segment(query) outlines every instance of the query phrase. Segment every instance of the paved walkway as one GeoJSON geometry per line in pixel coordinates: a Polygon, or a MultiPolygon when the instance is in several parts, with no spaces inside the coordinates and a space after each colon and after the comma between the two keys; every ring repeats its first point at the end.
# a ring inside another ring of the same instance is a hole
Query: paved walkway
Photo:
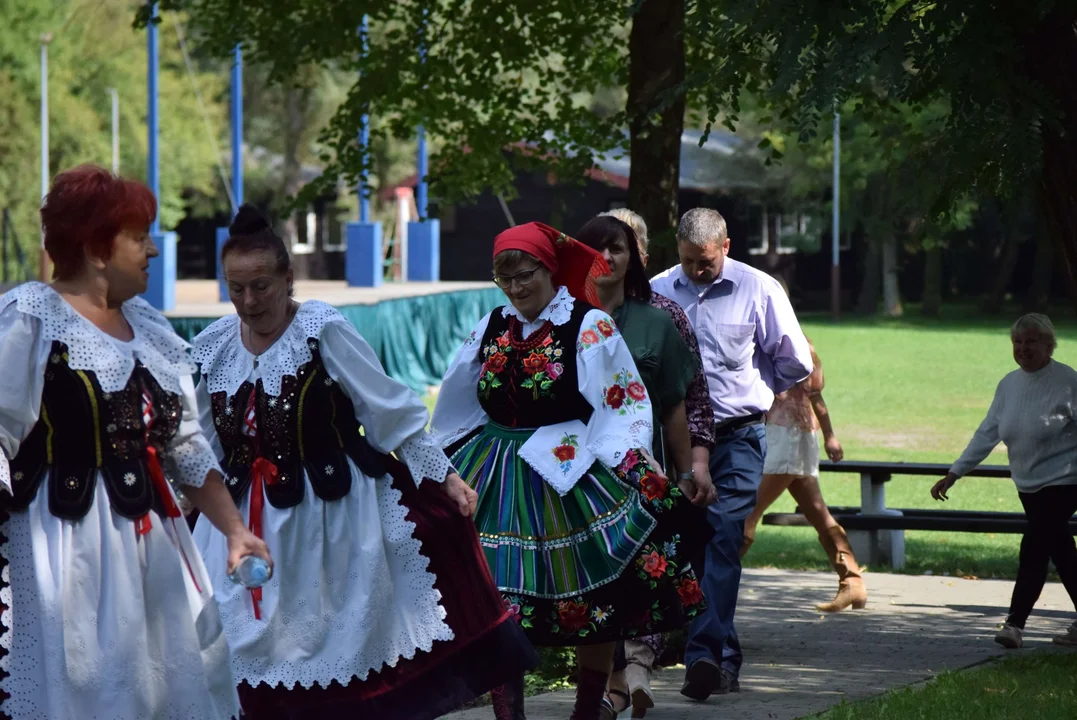
{"type": "MultiPolygon", "coordinates": [[[[1013,585],[1010,581],[957,579],[946,577],[868,574],[869,602],[867,609],[825,616],[813,611],[813,603],[832,597],[837,579],[829,574],[771,570],[745,571],[736,621],[746,657],[739,694],[712,697],[706,704],[693,704],[679,695],[684,668],[668,669],[658,673],[653,684],[658,706],[647,713],[648,720],[712,720],[723,716],[743,720],[791,720],[821,711],[846,699],[855,700],[930,678],[943,670],[965,668],[1005,652],[991,640],[997,624],[1003,619],[1013,585]]],[[[1073,618],[1072,607],[1061,584],[1049,583],[1028,624],[1024,651],[1051,646],[1050,636],[1064,631],[1073,618]]],[[[562,691],[528,699],[528,720],[567,720],[571,712],[573,693],[562,691]]],[[[450,715],[455,720],[492,720],[491,708],[479,708],[450,715]]]]}

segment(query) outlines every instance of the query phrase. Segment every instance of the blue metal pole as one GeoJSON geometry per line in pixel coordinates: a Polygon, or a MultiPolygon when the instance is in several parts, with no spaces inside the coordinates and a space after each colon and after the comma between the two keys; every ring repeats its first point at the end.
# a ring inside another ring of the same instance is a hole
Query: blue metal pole
{"type": "MultiPolygon", "coordinates": [[[[369,188],[364,176],[359,185],[359,223],[370,223],[369,188]]],[[[369,115],[365,113],[361,117],[360,123],[359,140],[363,150],[364,175],[369,155],[369,115]]],[[[365,14],[362,19],[362,23],[359,30],[361,39],[361,53],[365,59],[368,49],[368,37],[369,27],[368,18],[365,14]]]]}
{"type": "Polygon", "coordinates": [[[427,217],[427,211],[428,191],[426,178],[428,173],[428,155],[424,128],[420,125],[418,129],[417,137],[418,145],[417,171],[418,179],[416,189],[416,199],[417,213],[420,220],[425,220],[427,217]]]}
{"type": "MultiPolygon", "coordinates": [[[[157,24],[151,22],[147,29],[148,72],[148,105],[147,118],[148,140],[148,158],[147,179],[148,185],[155,197],[159,198],[160,192],[159,161],[158,75],[159,63],[157,24]]],[[[155,235],[160,233],[159,213],[150,228],[150,232],[155,235]]],[[[156,2],[152,9],[151,17],[156,18],[157,9],[156,2]]]]}
{"type": "MultiPolygon", "coordinates": [[[[421,124],[417,129],[417,172],[418,178],[416,188],[416,204],[419,221],[425,220],[427,216],[427,209],[428,193],[426,177],[428,173],[428,155],[424,128],[421,124]]],[[[421,63],[425,63],[426,53],[425,35],[426,27],[426,12],[424,8],[424,22],[422,30],[423,36],[420,42],[419,50],[421,63]]]]}
{"type": "MultiPolygon", "coordinates": [[[[145,298],[152,306],[161,311],[171,310],[175,304],[176,260],[176,233],[161,233],[159,210],[150,227],[151,236],[160,253],[150,264],[149,273],[145,298]]],[[[159,202],[160,192],[158,74],[159,70],[158,25],[151,23],[147,30],[147,87],[148,101],[147,116],[148,150],[147,184],[159,202]]],[[[152,16],[156,17],[157,7],[154,3],[152,16]]]]}
{"type": "MultiPolygon", "coordinates": [[[[346,228],[345,278],[349,286],[368,287],[380,287],[384,278],[384,254],[381,223],[371,221],[369,196],[370,190],[366,175],[369,158],[369,114],[362,113],[358,137],[363,153],[363,174],[359,180],[357,188],[359,203],[359,222],[348,224],[346,228]]],[[[365,14],[358,29],[362,58],[366,58],[368,50],[369,19],[365,14]]]]}
{"type": "MultiPolygon", "coordinates": [[[[407,230],[406,261],[405,265],[406,273],[403,279],[408,282],[438,282],[440,277],[440,225],[438,219],[428,219],[428,153],[424,127],[420,124],[417,130],[417,180],[415,197],[418,222],[409,222],[407,230]]],[[[423,24],[420,29],[419,50],[421,64],[425,63],[427,52],[427,12],[424,8],[423,24]]]]}
{"type": "Polygon", "coordinates": [[[237,211],[244,201],[243,160],[243,71],[241,46],[237,44],[234,50],[234,61],[231,72],[231,135],[232,157],[232,193],[235,205],[233,210],[237,211]]]}

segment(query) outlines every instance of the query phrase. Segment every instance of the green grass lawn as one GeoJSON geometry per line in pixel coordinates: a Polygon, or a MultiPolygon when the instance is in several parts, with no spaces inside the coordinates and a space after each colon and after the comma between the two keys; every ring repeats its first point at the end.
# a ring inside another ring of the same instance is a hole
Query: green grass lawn
{"type": "Polygon", "coordinates": [[[1077,653],[1030,653],[1009,656],[1002,660],[975,670],[943,673],[922,687],[898,689],[867,701],[841,705],[813,717],[819,720],[893,720],[897,718],[915,718],[919,720],[949,720],[953,718],[975,718],[979,720],[1008,720],[1012,718],[1036,718],[1040,720],[1069,720],[1077,716],[1077,686],[1072,682],[1077,673],[1077,653]]]}
{"type": "MultiPolygon", "coordinates": [[[[985,414],[1001,376],[1014,369],[1007,329],[1016,315],[992,320],[950,308],[948,317],[935,321],[922,320],[911,308],[908,320],[847,320],[838,325],[810,315],[802,321],[823,362],[827,384],[824,393],[847,459],[951,463],[960,453],[985,414]]],[[[907,531],[905,572],[1012,578],[1015,574],[1019,536],[907,531]]],[[[760,526],[746,566],[828,570],[828,565],[810,529],[760,526]]],[[[970,477],[959,482],[952,491],[948,509],[1021,511],[1012,481],[970,477]]],[[[887,488],[888,507],[932,507],[929,489],[937,478],[896,477],[887,488]]],[[[828,473],[821,478],[824,495],[829,505],[860,506],[859,476],[828,473]]],[[[1077,366],[1077,324],[1059,322],[1057,360],[1077,366]]],[[[770,510],[790,513],[796,505],[787,494],[770,510]]],[[[1000,446],[987,462],[1006,464],[1005,450],[1000,446]]]]}

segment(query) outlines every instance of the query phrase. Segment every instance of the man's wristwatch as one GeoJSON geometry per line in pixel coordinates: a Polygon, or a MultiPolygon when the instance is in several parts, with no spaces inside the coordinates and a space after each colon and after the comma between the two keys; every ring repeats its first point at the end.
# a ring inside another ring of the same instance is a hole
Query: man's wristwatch
{"type": "Polygon", "coordinates": [[[694,471],[679,472],[676,477],[677,482],[686,481],[694,481],[694,471]]]}

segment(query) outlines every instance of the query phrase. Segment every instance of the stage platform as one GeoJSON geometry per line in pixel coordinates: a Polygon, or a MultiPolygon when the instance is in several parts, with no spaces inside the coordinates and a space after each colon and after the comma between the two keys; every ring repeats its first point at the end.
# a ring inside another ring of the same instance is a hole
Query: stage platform
{"type": "MultiPolygon", "coordinates": [[[[439,383],[459,347],[483,315],[506,301],[503,293],[490,282],[389,283],[379,288],[350,288],[342,281],[296,281],[295,298],[300,301],[315,299],[334,305],[355,326],[376,352],[388,374],[421,392],[439,383]]],[[[165,313],[178,333],[189,340],[218,318],[234,312],[232,304],[218,302],[218,284],[211,280],[183,280],[176,283],[176,309],[165,313]]]]}
{"type": "MultiPolygon", "coordinates": [[[[383,301],[464,291],[497,289],[491,282],[387,283],[378,288],[349,287],[344,281],[299,280],[295,282],[295,298],[300,301],[317,299],[338,307],[350,305],[372,305],[383,301]]],[[[175,309],[164,314],[171,318],[218,318],[235,312],[230,302],[218,302],[218,286],[216,280],[181,280],[176,283],[175,299],[176,303],[175,309]]]]}

